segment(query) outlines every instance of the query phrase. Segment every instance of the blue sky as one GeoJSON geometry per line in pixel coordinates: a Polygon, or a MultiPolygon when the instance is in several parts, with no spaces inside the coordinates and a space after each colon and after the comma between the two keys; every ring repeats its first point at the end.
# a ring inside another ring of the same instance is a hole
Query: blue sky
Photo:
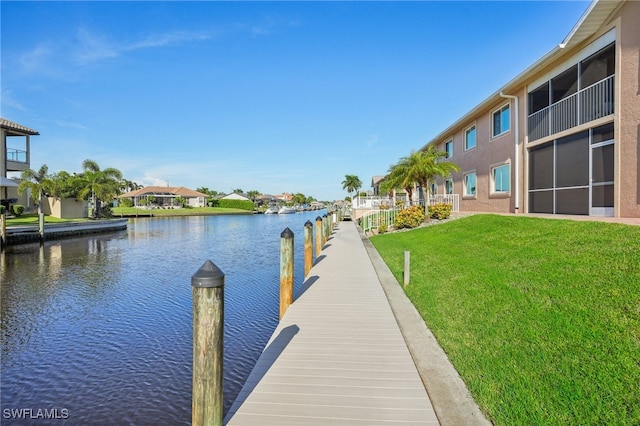
{"type": "Polygon", "coordinates": [[[347,194],[340,185],[346,174],[357,174],[367,190],[373,175],[382,175],[400,158],[419,148],[562,41],[589,5],[585,1],[408,2],[1,2],[1,116],[41,132],[32,139],[32,169],[47,163],[50,171],[80,171],[83,159],[94,159],[101,168],[118,167],[127,179],[146,185],[207,187],[225,193],[237,188],[265,193],[301,192],[321,200],[343,199],[347,194]]]}

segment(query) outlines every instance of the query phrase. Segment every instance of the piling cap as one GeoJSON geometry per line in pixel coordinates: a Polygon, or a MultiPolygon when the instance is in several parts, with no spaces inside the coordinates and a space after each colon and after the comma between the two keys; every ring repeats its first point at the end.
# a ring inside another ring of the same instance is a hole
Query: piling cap
{"type": "Polygon", "coordinates": [[[285,228],[281,234],[281,238],[294,238],[294,234],[288,227],[286,228],[285,228]]]}
{"type": "Polygon", "coordinates": [[[316,217],[316,221],[322,221],[322,217],[318,216],[316,217]]]}
{"type": "Polygon", "coordinates": [[[307,220],[304,225],[304,227],[313,227],[313,223],[312,225],[311,221],[307,220]]]}
{"type": "Polygon", "coordinates": [[[224,287],[224,281],[225,275],[218,267],[209,260],[208,259],[192,277],[191,280],[192,287],[205,288],[224,287]]]}

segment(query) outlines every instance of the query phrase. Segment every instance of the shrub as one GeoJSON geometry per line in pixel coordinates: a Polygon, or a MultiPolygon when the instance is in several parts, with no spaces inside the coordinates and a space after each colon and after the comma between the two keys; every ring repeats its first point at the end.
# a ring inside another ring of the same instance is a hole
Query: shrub
{"type": "Polygon", "coordinates": [[[25,206],[21,205],[13,205],[12,207],[13,215],[17,216],[21,216],[25,209],[25,206]]]}
{"type": "Polygon", "coordinates": [[[439,203],[429,206],[428,209],[429,217],[440,220],[449,218],[451,214],[452,210],[452,205],[448,203],[439,203]]]}
{"type": "Polygon", "coordinates": [[[223,208],[232,208],[252,211],[254,209],[254,205],[252,201],[244,200],[222,199],[218,199],[218,207],[223,208]]]}
{"type": "Polygon", "coordinates": [[[386,224],[383,223],[378,226],[378,232],[380,233],[384,233],[388,231],[388,228],[386,224]]]}
{"type": "Polygon", "coordinates": [[[131,199],[127,198],[123,198],[119,200],[119,206],[122,207],[133,207],[133,202],[131,199]]]}
{"type": "Polygon", "coordinates": [[[0,205],[0,215],[3,215],[5,213],[6,209],[7,208],[3,205],[0,205]]]}
{"type": "Polygon", "coordinates": [[[424,221],[425,217],[424,209],[419,206],[412,206],[408,208],[400,211],[396,215],[394,226],[396,229],[407,228],[414,228],[420,225],[424,221]]]}

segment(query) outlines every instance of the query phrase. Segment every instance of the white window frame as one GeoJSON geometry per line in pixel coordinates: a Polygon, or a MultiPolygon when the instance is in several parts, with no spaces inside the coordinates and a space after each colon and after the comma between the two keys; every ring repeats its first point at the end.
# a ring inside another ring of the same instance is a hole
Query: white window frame
{"type": "Polygon", "coordinates": [[[444,150],[447,154],[447,157],[446,155],[445,159],[449,159],[453,157],[454,153],[453,146],[453,139],[448,139],[444,144],[444,150]],[[450,156],[447,147],[449,144],[451,148],[451,154],[450,156]]]}
{"type": "Polygon", "coordinates": [[[472,170],[465,173],[464,173],[462,182],[463,184],[463,198],[475,198],[477,197],[478,187],[477,175],[475,170],[472,170]],[[467,190],[467,180],[468,176],[470,176],[473,175],[475,180],[475,184],[474,191],[473,193],[468,193],[467,190]]]}
{"type": "Polygon", "coordinates": [[[491,184],[490,193],[493,194],[498,194],[502,195],[511,193],[511,185],[512,187],[511,178],[511,164],[509,160],[504,162],[495,164],[490,167],[490,186],[491,184]],[[495,173],[496,170],[504,167],[508,167],[508,175],[509,191],[500,191],[496,190],[495,173]]]}
{"type": "Polygon", "coordinates": [[[463,142],[464,150],[467,151],[471,150],[476,148],[477,144],[477,129],[475,123],[474,124],[465,129],[463,133],[463,142]],[[467,137],[469,133],[472,129],[474,132],[474,145],[471,147],[468,146],[468,141],[467,137]]]}
{"type": "Polygon", "coordinates": [[[511,114],[510,103],[506,103],[501,107],[493,111],[491,116],[492,138],[496,138],[511,131],[511,114]],[[502,130],[502,119],[501,122],[501,128],[497,134],[494,126],[495,122],[495,115],[498,114],[501,118],[503,111],[505,108],[509,110],[508,116],[509,118],[508,128],[502,130]]]}

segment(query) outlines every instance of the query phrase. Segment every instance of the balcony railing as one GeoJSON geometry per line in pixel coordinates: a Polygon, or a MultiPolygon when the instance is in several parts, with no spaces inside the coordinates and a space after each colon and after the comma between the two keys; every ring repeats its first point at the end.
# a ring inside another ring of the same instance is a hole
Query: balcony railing
{"type": "Polygon", "coordinates": [[[27,163],[27,152],[25,151],[11,148],[7,148],[6,153],[7,157],[7,161],[10,161],[22,163],[27,163]]]}
{"type": "Polygon", "coordinates": [[[604,79],[564,99],[530,115],[528,118],[529,142],[566,130],[614,113],[614,74],[604,79]]]}
{"type": "MultiPolygon", "coordinates": [[[[357,209],[366,209],[377,210],[381,208],[384,209],[397,207],[397,203],[400,203],[406,207],[413,205],[424,205],[424,201],[409,201],[403,198],[399,198],[395,199],[388,197],[366,196],[368,197],[357,197],[352,200],[352,208],[357,209]]],[[[436,194],[428,197],[428,205],[433,205],[439,203],[447,203],[452,205],[452,212],[459,212],[459,194],[436,194]]]]}

